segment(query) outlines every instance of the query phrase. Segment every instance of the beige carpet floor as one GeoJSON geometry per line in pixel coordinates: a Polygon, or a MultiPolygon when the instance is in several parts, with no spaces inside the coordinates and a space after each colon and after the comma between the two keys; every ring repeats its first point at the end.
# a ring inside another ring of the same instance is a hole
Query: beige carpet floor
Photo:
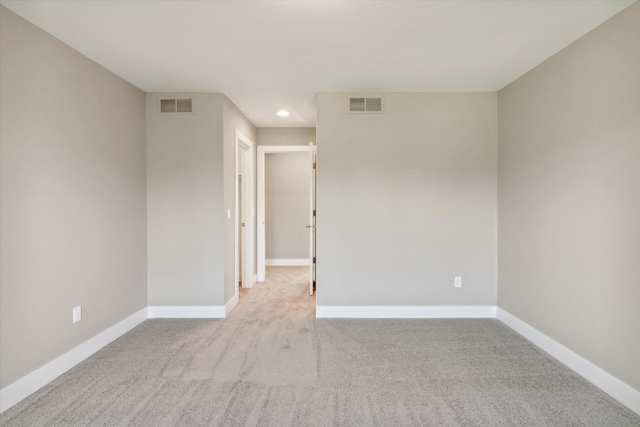
{"type": "Polygon", "coordinates": [[[378,320],[315,319],[315,297],[309,297],[305,268],[273,267],[268,270],[267,281],[241,293],[240,303],[226,320],[155,319],[147,321],[0,416],[1,426],[423,426],[640,426],[639,417],[495,319],[378,320]]]}

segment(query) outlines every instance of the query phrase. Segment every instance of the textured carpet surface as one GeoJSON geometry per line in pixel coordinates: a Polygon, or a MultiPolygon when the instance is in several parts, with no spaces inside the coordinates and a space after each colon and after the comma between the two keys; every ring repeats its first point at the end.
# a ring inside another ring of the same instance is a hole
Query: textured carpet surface
{"type": "Polygon", "coordinates": [[[0,416],[1,426],[228,426],[375,426],[640,426],[639,417],[495,319],[377,320],[315,319],[315,299],[307,295],[306,268],[270,267],[266,282],[241,293],[240,303],[226,320],[192,320],[154,319],[145,322],[0,416]]]}

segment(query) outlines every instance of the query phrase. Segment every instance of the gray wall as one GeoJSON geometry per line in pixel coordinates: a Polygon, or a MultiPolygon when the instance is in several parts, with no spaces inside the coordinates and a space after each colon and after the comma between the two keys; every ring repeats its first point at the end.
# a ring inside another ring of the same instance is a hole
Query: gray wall
{"type": "Polygon", "coordinates": [[[636,3],[499,92],[499,306],[640,391],[640,27],[640,4],[636,3]]]}
{"type": "Polygon", "coordinates": [[[323,93],[318,95],[317,244],[317,305],[496,305],[497,153],[497,97],[495,93],[434,94],[430,93],[385,93],[385,114],[347,114],[345,93],[323,93]],[[456,275],[463,276],[463,288],[454,289],[453,280],[456,275]]]}
{"type": "Polygon", "coordinates": [[[278,153],[265,155],[265,245],[266,259],[309,259],[309,230],[305,227],[309,224],[310,184],[310,162],[309,153],[278,153]]]}
{"type": "Polygon", "coordinates": [[[0,387],[5,387],[146,306],[146,249],[145,100],[142,92],[0,5],[0,184],[0,235],[0,387]],[[72,325],[72,307],[82,304],[83,320],[72,325]]]}
{"type": "Polygon", "coordinates": [[[224,94],[147,94],[148,210],[148,300],[150,306],[224,305],[223,284],[224,271],[223,196],[223,158],[222,121],[224,94]],[[158,97],[192,97],[194,114],[176,115],[158,115],[158,97]]]}
{"type": "Polygon", "coordinates": [[[310,141],[316,143],[316,128],[257,128],[257,145],[272,145],[276,146],[281,145],[301,145],[308,146],[310,141]]]}
{"type": "Polygon", "coordinates": [[[189,94],[147,94],[148,193],[149,219],[149,306],[222,306],[234,295],[235,258],[234,254],[235,182],[235,128],[255,142],[255,126],[221,93],[193,93],[189,94]],[[176,115],[158,115],[158,97],[187,97],[193,99],[194,114],[176,115]],[[231,219],[227,220],[227,209],[231,209],[231,219]]]}
{"type": "MultiPolygon", "coordinates": [[[[224,165],[224,183],[222,187],[224,192],[224,202],[223,207],[224,217],[222,221],[224,233],[224,303],[228,302],[235,294],[234,273],[236,269],[235,262],[234,222],[235,214],[235,182],[237,178],[235,154],[235,129],[239,131],[254,143],[253,157],[255,169],[256,151],[255,147],[256,141],[256,128],[244,115],[227,97],[223,95],[223,125],[224,165]],[[227,220],[226,214],[227,209],[231,209],[231,219],[227,220]]],[[[254,275],[256,254],[254,249],[253,253],[254,263],[254,275]]],[[[255,205],[255,190],[254,192],[254,207],[255,205]]],[[[254,234],[254,248],[256,244],[254,234]]],[[[254,177],[254,189],[255,187],[255,175],[254,177]]]]}

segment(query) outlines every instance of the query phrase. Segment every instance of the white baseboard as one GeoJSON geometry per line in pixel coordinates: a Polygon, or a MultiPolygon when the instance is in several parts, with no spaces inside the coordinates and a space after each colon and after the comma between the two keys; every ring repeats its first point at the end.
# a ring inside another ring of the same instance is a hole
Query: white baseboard
{"type": "Polygon", "coordinates": [[[148,306],[148,317],[151,318],[225,318],[225,306],[148,306]]]}
{"type": "Polygon", "coordinates": [[[265,259],[265,266],[310,266],[310,260],[308,259],[265,259]]]}
{"type": "MultiPolygon", "coordinates": [[[[634,412],[640,415],[640,392],[621,381],[503,309],[492,306],[316,306],[316,317],[321,318],[496,318],[511,328],[626,406],[634,412]]],[[[135,313],[17,381],[0,390],[0,414],[87,358],[149,318],[223,318],[231,312],[239,302],[237,294],[224,306],[150,306],[135,313]]]]}
{"type": "Polygon", "coordinates": [[[496,306],[316,306],[316,318],[496,318],[496,306]]]}
{"type": "Polygon", "coordinates": [[[225,304],[224,309],[225,313],[225,317],[229,315],[232,310],[238,305],[239,300],[239,296],[240,295],[236,294],[225,304]]]}
{"type": "Polygon", "coordinates": [[[501,308],[497,308],[497,318],[505,324],[580,375],[604,391],[640,416],[640,391],[636,390],[564,346],[501,308]]]}
{"type": "Polygon", "coordinates": [[[0,413],[5,411],[67,371],[86,359],[107,345],[143,322],[147,319],[147,308],[144,308],[126,318],[60,356],[15,382],[0,390],[0,413]]]}

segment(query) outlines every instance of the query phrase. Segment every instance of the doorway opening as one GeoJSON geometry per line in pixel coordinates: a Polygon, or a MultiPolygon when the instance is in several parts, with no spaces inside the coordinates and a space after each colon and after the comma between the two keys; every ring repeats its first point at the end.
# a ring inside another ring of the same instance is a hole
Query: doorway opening
{"type": "MultiPolygon", "coordinates": [[[[303,256],[297,256],[293,259],[269,259],[269,265],[286,265],[309,266],[309,294],[313,296],[315,289],[315,269],[316,265],[315,258],[316,213],[315,202],[315,158],[316,148],[311,142],[309,146],[257,146],[257,255],[256,262],[257,282],[265,282],[267,261],[267,228],[274,229],[274,223],[267,223],[267,192],[266,188],[267,182],[267,155],[297,153],[303,155],[303,175],[304,179],[300,179],[298,185],[306,186],[306,196],[296,204],[296,209],[302,209],[302,223],[299,215],[293,232],[298,236],[308,235],[306,249],[302,248],[303,256]]],[[[272,244],[271,253],[276,252],[272,244]]]]}

